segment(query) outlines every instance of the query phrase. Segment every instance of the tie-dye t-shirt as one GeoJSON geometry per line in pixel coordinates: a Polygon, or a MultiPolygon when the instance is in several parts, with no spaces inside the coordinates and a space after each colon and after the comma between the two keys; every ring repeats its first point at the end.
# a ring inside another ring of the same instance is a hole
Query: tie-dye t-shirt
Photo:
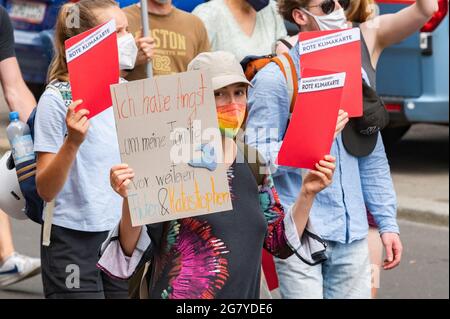
{"type": "Polygon", "coordinates": [[[147,226],[148,233],[157,250],[157,261],[152,272],[149,293],[150,298],[177,299],[210,299],[215,298],[224,299],[233,298],[252,299],[259,298],[262,251],[263,247],[276,256],[286,258],[294,253],[287,244],[283,222],[284,214],[270,177],[266,177],[264,185],[258,186],[249,165],[244,163],[234,163],[229,170],[229,177],[234,209],[232,211],[197,217],[183,219],[161,224],[147,226]]]}

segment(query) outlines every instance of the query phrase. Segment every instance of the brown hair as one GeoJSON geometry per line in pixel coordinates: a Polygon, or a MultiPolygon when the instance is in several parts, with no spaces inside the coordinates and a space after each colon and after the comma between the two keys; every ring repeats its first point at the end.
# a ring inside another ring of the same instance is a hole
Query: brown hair
{"type": "Polygon", "coordinates": [[[278,2],[278,10],[282,17],[286,20],[295,24],[295,22],[292,15],[293,10],[298,8],[305,7],[309,4],[310,0],[281,0],[279,1],[278,2]]]}
{"type": "Polygon", "coordinates": [[[70,38],[97,26],[99,24],[93,12],[95,9],[104,9],[119,5],[113,0],[81,0],[76,3],[67,3],[62,6],[59,11],[55,27],[55,39],[54,56],[48,71],[48,83],[54,80],[63,81],[68,81],[68,73],[65,50],[65,41],[70,38]]]}
{"type": "Polygon", "coordinates": [[[350,2],[350,6],[347,10],[346,14],[348,21],[360,23],[364,23],[365,22],[370,18],[373,13],[374,0],[351,0],[350,2]]]}
{"type": "MultiPolygon", "coordinates": [[[[347,9],[346,14],[348,20],[352,22],[364,23],[366,21],[372,16],[373,10],[374,0],[351,0],[349,9],[347,9]]],[[[278,0],[278,10],[282,17],[286,20],[295,24],[292,15],[292,11],[295,9],[305,7],[309,4],[310,0],[278,0]]]]}

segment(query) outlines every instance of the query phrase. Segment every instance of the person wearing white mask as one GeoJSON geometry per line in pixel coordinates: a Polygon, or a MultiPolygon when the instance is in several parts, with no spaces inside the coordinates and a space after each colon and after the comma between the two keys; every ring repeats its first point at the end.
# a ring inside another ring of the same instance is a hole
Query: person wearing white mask
{"type": "MultiPolygon", "coordinates": [[[[371,212],[378,227],[385,251],[384,269],[393,269],[400,264],[403,249],[399,234],[399,227],[396,219],[397,209],[397,200],[383,143],[379,132],[367,143],[352,147],[346,140],[347,133],[354,127],[347,124],[342,133],[335,138],[330,154],[336,157],[337,168],[334,181],[331,186],[316,196],[310,215],[311,222],[318,232],[328,243],[326,255],[328,259],[321,265],[310,265],[291,259],[276,261],[281,293],[284,298],[345,299],[360,299],[371,298],[371,272],[367,237],[369,228],[366,211],[366,207],[371,212]]],[[[246,129],[278,128],[279,136],[269,136],[247,137],[247,143],[258,148],[277,171],[274,175],[274,182],[279,192],[281,201],[284,206],[289,206],[302,183],[301,170],[277,166],[275,162],[289,119],[289,101],[285,78],[278,66],[272,63],[257,73],[252,82],[253,87],[249,89],[249,110],[246,129]]],[[[368,21],[360,25],[363,36],[362,44],[365,48],[362,57],[365,79],[368,84],[374,84],[376,62],[383,48],[401,40],[416,31],[430,19],[437,7],[437,0],[417,0],[414,4],[396,14],[379,16],[376,21],[368,21]]],[[[332,30],[350,27],[344,14],[350,0],[279,0],[279,11],[286,20],[296,23],[301,32],[307,31],[332,30]]],[[[299,47],[298,43],[289,53],[299,73],[300,63],[299,47]]]]}
{"type": "MultiPolygon", "coordinates": [[[[372,65],[375,69],[380,56],[384,49],[403,40],[418,30],[430,19],[434,12],[438,10],[438,4],[437,0],[418,0],[410,6],[394,14],[386,14],[378,16],[373,14],[374,8],[373,1],[361,0],[354,1],[348,0],[301,0],[293,1],[288,0],[284,1],[280,1],[280,13],[287,20],[297,24],[302,31],[327,30],[332,30],[349,28],[358,23],[369,52],[372,65]],[[361,14],[366,17],[363,21],[359,17],[356,22],[351,15],[348,20],[346,15],[359,10],[358,6],[365,8],[365,12],[361,14]]],[[[293,36],[287,41],[292,45],[287,47],[280,45],[277,49],[277,53],[287,52],[298,40],[298,36],[293,36]]]]}
{"type": "MultiPolygon", "coordinates": [[[[342,16],[344,13],[344,18],[346,12],[350,6],[351,2],[350,0],[342,0],[338,1],[340,8],[334,4],[336,4],[335,0],[327,0],[323,1],[321,5],[310,6],[306,8],[300,8],[303,12],[311,17],[316,23],[318,29],[323,31],[328,30],[343,29],[351,26],[342,16]],[[322,16],[314,14],[307,10],[310,8],[321,7],[323,6],[325,11],[321,10],[324,12],[329,12],[329,14],[322,16]]],[[[278,55],[289,51],[296,44],[298,40],[299,34],[297,34],[292,36],[283,38],[278,41],[276,47],[276,52],[278,55]]]]}
{"type": "MultiPolygon", "coordinates": [[[[82,0],[76,3],[69,3],[62,6],[59,13],[55,30],[55,56],[50,67],[48,77],[49,84],[38,103],[35,124],[34,148],[37,155],[37,166],[36,181],[38,193],[47,203],[54,202],[53,216],[49,246],[41,246],[41,258],[44,293],[46,298],[101,298],[128,298],[128,283],[104,276],[96,266],[101,243],[105,240],[109,231],[117,224],[121,216],[121,198],[109,188],[109,167],[120,160],[113,110],[112,106],[89,120],[85,109],[74,111],[76,107],[84,103],[80,100],[72,102],[64,45],[66,40],[83,32],[113,19],[116,23],[118,42],[119,63],[122,77],[129,69],[134,67],[138,53],[138,47],[135,40],[127,31],[128,23],[125,15],[114,0],[82,0]],[[66,24],[68,17],[75,13],[79,15],[80,26],[72,28],[66,24]]],[[[150,49],[152,39],[140,39],[150,49]]],[[[146,54],[146,59],[153,57],[151,48],[146,54]]],[[[86,74],[86,81],[91,76],[96,74],[86,74]]]]}

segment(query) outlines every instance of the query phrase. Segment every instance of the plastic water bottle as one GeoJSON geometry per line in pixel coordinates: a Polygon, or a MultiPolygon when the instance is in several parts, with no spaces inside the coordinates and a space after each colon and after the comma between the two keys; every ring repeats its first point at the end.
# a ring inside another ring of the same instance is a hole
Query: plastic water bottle
{"type": "Polygon", "coordinates": [[[32,138],[30,133],[30,129],[28,125],[19,120],[19,116],[18,112],[11,112],[9,115],[10,123],[7,128],[7,136],[11,145],[14,162],[16,166],[27,161],[30,161],[35,159],[34,147],[32,138]]]}

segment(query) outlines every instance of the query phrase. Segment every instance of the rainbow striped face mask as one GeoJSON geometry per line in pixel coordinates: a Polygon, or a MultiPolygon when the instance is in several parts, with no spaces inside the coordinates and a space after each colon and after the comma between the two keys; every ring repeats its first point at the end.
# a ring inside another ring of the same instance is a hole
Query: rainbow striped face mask
{"type": "Polygon", "coordinates": [[[217,107],[218,120],[220,131],[227,137],[231,138],[235,138],[238,132],[242,125],[245,118],[246,106],[245,104],[233,103],[231,104],[224,105],[217,107]]]}

